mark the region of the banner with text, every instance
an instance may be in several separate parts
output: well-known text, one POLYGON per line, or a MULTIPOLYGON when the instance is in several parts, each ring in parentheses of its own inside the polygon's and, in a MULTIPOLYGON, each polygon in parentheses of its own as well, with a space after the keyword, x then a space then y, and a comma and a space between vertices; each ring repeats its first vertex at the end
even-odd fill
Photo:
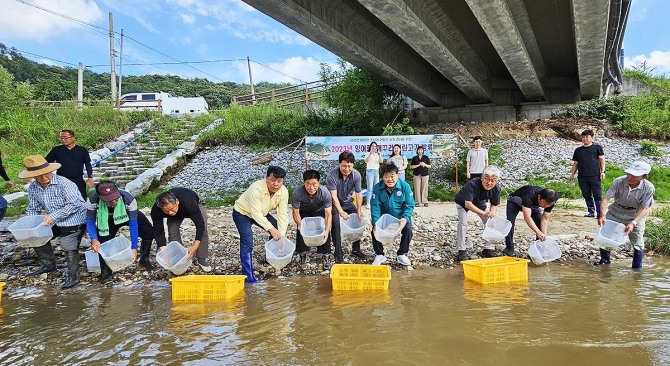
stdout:
POLYGON ((339 154, 345 151, 351 151, 357 160, 363 160, 372 141, 376 142, 383 159, 388 159, 392 153, 393 145, 398 144, 401 148, 401 154, 410 159, 416 155, 416 149, 420 146, 425 147, 424 155, 434 158, 448 158, 454 156, 457 146, 457 134, 436 134, 432 135, 409 135, 387 136, 344 136, 306 137, 306 160, 338 160, 339 154))

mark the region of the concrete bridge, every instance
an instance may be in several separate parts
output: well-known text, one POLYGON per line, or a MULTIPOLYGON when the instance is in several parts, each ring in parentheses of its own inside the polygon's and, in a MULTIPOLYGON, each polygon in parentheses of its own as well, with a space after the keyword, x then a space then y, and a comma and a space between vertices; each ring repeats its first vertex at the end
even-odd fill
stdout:
POLYGON ((517 107, 527 104, 536 105, 573 103, 621 90, 622 77, 618 61, 631 0, 271 0, 242 0, 250 5, 355 65, 372 71, 383 77, 392 87, 427 107, 447 108, 496 106, 517 107))

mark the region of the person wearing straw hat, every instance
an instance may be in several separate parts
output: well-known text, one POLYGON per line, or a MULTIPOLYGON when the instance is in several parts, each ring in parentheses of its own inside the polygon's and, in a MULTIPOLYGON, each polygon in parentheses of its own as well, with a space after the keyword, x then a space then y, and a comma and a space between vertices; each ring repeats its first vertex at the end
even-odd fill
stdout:
POLYGON ((288 227, 288 214, 287 210, 289 195, 288 191, 284 184, 286 173, 283 168, 276 166, 269 166, 266 173, 266 178, 252 183, 249 187, 235 202, 233 209, 232 217, 240 236, 240 260, 243 274, 247 276, 245 282, 254 284, 257 280, 254 275, 252 262, 253 238, 252 225, 257 225, 269 233, 272 239, 279 240, 285 235, 288 227), (277 214, 276 220, 269 212, 274 209, 277 214))
POLYGON ((58 170, 59 175, 68 179, 76 184, 84 201, 87 197, 86 192, 86 183, 83 179, 83 168, 85 168, 87 175, 87 182, 91 189, 94 185, 93 180, 93 175, 90 157, 88 150, 82 146, 76 145, 76 140, 74 131, 70 130, 62 130, 58 133, 62 145, 54 146, 44 158, 50 163, 57 162, 62 166, 58 170))
MULTIPOLYGON (((137 258, 138 238, 142 238, 139 264, 150 270, 155 268, 149 259, 151 247, 154 238, 152 225, 143 213, 139 211, 136 199, 130 193, 119 189, 112 181, 102 181, 95 186, 95 192, 89 196, 86 202, 87 214, 87 231, 91 240, 91 251, 98 254, 100 250, 100 245, 114 238, 121 227, 127 225, 129 228, 133 260, 137 258)), ((100 255, 101 274, 99 279, 101 283, 109 282, 112 278, 112 271, 100 255)))
POLYGON ((297 227, 296 236, 296 253, 300 253, 300 263, 305 265, 310 248, 305 243, 301 233, 302 229, 302 219, 306 217, 323 217, 325 221, 323 244, 318 246, 316 252, 324 256, 323 261, 324 269, 329 269, 332 263, 330 235, 332 224, 332 198, 328 189, 319 183, 320 177, 320 173, 315 170, 308 170, 303 173, 303 178, 304 184, 294 190, 292 197, 292 215, 297 227))
MULTIPOLYGON (((468 221, 467 212, 471 211, 477 214, 485 225, 488 219, 495 216, 500 200, 501 187, 497 183, 501 173, 497 167, 493 166, 488 166, 482 170, 482 177, 475 177, 469 180, 459 191, 456 195, 455 199, 458 216, 457 233, 457 247, 458 253, 457 260, 460 262, 468 259, 466 240, 466 236, 468 229, 468 221), (487 200, 490 204, 490 210, 486 211, 487 200)), ((481 256, 485 258, 494 257, 494 245, 487 240, 485 243, 481 256)))
MULTIPOLYGON (((374 186, 371 205, 371 217, 373 225, 376 223, 383 214, 388 214, 400 220, 401 239, 399 248, 397 251, 397 259, 398 263, 404 266, 411 266, 411 262, 407 255, 413 234, 411 221, 411 217, 414 210, 415 201, 413 193, 408 183, 398 179, 398 169, 394 163, 388 163, 382 165, 382 181, 374 186)), ((372 263, 374 265, 380 265, 386 263, 387 259, 384 254, 383 244, 376 238, 376 226, 373 226, 372 234, 372 241, 374 250, 376 255, 372 263)))
MULTIPOLYGON (((626 176, 619 177, 614 180, 603 198, 598 219, 598 225, 603 226, 606 219, 626 225, 625 230, 634 249, 632 268, 637 270, 641 269, 644 255, 644 233, 646 225, 646 218, 654 202, 653 197, 656 188, 647 178, 652 166, 643 161, 635 161, 625 170, 626 176), (612 204, 608 206, 608 200, 614 199, 612 204)), ((600 249, 601 259, 593 265, 603 265, 610 264, 610 251, 600 249)))
POLYGON ((467 154, 466 165, 466 175, 468 179, 476 178, 482 176, 484 168, 488 165, 488 150, 481 147, 482 143, 482 139, 481 136, 475 136, 472 140, 475 148, 469 150, 467 154))
MULTIPOLYGON (((24 158, 25 169, 17 176, 22 179, 31 178, 35 180, 28 186, 28 205, 26 211, 26 215, 40 215, 44 210, 46 214, 43 219, 44 225, 55 224, 52 228, 54 238, 59 236, 60 246, 65 252, 67 264, 67 278, 60 289, 67 289, 73 287, 79 283, 79 261, 80 257, 78 248, 84 234, 86 213, 85 203, 74 183, 56 174, 55 171, 60 167, 60 163, 49 163, 42 156, 32 155, 24 158)), ((50 241, 43 246, 34 248, 37 257, 42 261, 42 267, 28 274, 29 276, 56 271, 55 257, 50 241)))

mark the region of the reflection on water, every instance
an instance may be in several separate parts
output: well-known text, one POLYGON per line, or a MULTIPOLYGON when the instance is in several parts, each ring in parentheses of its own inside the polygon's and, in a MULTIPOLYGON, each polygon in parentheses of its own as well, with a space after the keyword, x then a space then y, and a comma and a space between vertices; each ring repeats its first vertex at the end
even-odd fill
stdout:
POLYGON ((670 331, 670 260, 652 259, 641 272, 633 272, 622 262, 604 269, 577 262, 529 267, 529 283, 522 285, 483 285, 463 279, 462 270, 421 269, 395 272, 388 292, 333 292, 328 277, 277 278, 257 285, 246 285, 244 293, 226 301, 207 303, 172 303, 169 283, 156 282, 146 286, 103 288, 96 285, 83 286, 62 293, 54 289, 32 288, 5 290, 0 309, 0 364, 13 365, 67 364, 227 364, 238 363, 251 365, 338 364, 389 364, 528 365, 533 364, 554 365, 577 364, 600 365, 670 365, 668 338, 670 331))

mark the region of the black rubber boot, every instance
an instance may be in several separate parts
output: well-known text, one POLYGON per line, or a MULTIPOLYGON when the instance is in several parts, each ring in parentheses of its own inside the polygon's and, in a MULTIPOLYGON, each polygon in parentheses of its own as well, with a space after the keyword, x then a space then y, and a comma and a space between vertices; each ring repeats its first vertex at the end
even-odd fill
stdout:
POLYGON ((632 265, 632 269, 636 270, 640 270, 642 268, 642 264, 644 255, 644 251, 642 250, 634 249, 634 252, 632 265))
POLYGON ((79 263, 80 257, 78 250, 70 250, 66 252, 67 268, 67 278, 61 287, 62 290, 68 289, 74 287, 79 283, 80 275, 80 267, 79 263))
POLYGON ((155 269, 155 266, 150 260, 151 245, 153 240, 142 240, 140 246, 140 255, 139 264, 146 268, 146 269, 151 270, 155 269))
POLYGON ((611 263, 610 257, 611 253, 610 251, 604 249, 600 249, 600 254, 601 258, 599 261, 592 263, 597 266, 600 265, 607 265, 611 263))
POLYGON ((35 254, 38 259, 42 262, 42 266, 38 269, 34 271, 27 274, 27 276, 32 276, 39 275, 45 273, 56 271, 55 256, 50 241, 44 245, 39 247, 34 248, 35 254))
POLYGON ((109 282, 113 280, 112 271, 111 269, 104 260, 100 254, 99 257, 101 271, 101 274, 99 278, 100 283, 105 283, 109 282))

